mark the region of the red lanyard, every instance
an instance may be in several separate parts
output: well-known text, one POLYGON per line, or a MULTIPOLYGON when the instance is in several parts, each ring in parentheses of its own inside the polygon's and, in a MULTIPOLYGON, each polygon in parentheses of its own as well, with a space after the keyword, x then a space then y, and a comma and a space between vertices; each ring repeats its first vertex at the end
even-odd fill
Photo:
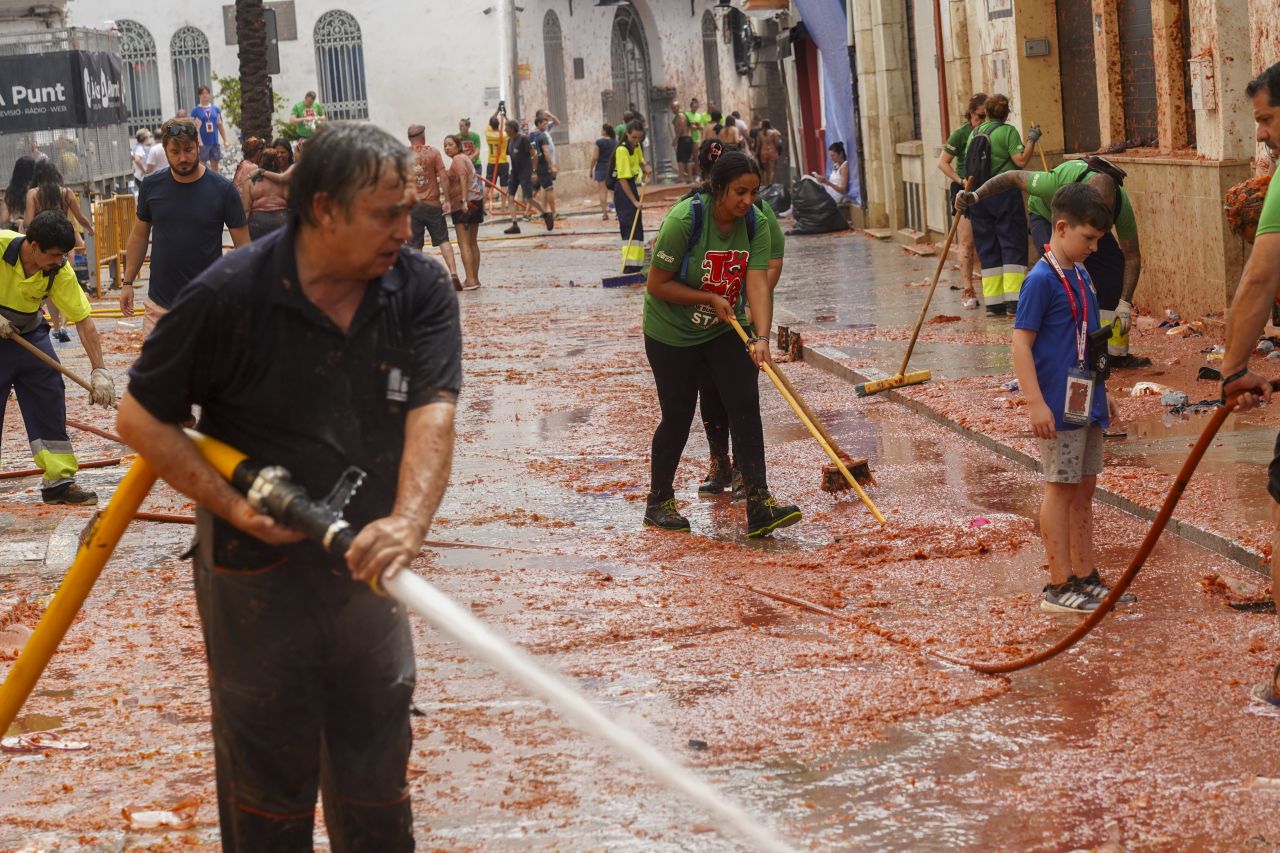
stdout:
POLYGON ((1078 264, 1074 265, 1080 282, 1081 298, 1083 305, 1081 316, 1077 319, 1077 304, 1074 293, 1064 272, 1048 245, 1046 245, 1044 257, 1056 272, 1067 294, 1072 314, 1073 324, 1078 322, 1079 326, 1076 336, 1078 360, 1079 366, 1084 367, 1085 361, 1087 338, 1088 306, 1084 272, 1078 264))

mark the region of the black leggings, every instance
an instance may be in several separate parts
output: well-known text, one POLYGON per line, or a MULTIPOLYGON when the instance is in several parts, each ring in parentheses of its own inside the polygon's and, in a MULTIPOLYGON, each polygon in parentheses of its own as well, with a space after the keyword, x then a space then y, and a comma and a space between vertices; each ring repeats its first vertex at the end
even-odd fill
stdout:
POLYGON ((674 496, 674 477, 687 441, 698 398, 700 376, 707 373, 723 401, 735 445, 736 461, 742 473, 744 485, 750 490, 767 489, 763 433, 759 410, 758 369, 737 337, 726 332, 704 343, 682 347, 670 346, 645 336, 646 353, 655 378, 662 416, 652 442, 650 500, 664 500, 674 496))
MULTIPOLYGON (((730 452, 730 435, 729 414, 709 371, 704 369, 699 374, 699 407, 711 457, 728 457, 730 452)), ((757 408, 757 420, 760 415, 757 408)))

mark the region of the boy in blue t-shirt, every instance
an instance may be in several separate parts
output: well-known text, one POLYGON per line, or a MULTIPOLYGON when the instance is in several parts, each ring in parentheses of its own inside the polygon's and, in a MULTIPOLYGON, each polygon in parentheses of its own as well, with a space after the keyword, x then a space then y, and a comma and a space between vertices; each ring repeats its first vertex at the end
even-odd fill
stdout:
POLYGON ((200 140, 199 149, 199 160, 215 172, 220 171, 219 166, 222 155, 221 143, 226 143, 227 135, 220 108, 211 103, 211 93, 208 85, 201 85, 198 89, 199 104, 190 110, 190 117, 197 122, 200 140))
POLYGON ((1098 241, 1112 228, 1112 214, 1096 190, 1082 182, 1062 187, 1052 199, 1053 232, 1044 257, 1032 268, 1021 288, 1014 325, 1012 349, 1014 368, 1028 405, 1029 424, 1039 441, 1046 486, 1040 516, 1041 534, 1049 565, 1050 583, 1045 587, 1040 609, 1053 612, 1087 612, 1095 609, 1109 592, 1093 564, 1092 500, 1097 478, 1103 467, 1103 430, 1117 413, 1101 380, 1095 379, 1086 359, 1087 335, 1100 329, 1098 298, 1081 263, 1097 249, 1098 241))

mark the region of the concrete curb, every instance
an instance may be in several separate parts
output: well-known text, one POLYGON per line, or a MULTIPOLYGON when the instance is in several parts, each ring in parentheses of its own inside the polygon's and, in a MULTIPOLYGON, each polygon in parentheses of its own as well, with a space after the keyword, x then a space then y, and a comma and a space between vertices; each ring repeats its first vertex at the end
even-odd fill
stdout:
MULTIPOLYGON (((893 389, 876 395, 886 397, 937 424, 1009 460, 1037 473, 1042 473, 1039 459, 989 436, 959 424, 922 402, 908 397, 893 389)), ((1261 555, 1224 536, 1172 517, 1165 530, 1236 563, 1247 569, 1269 577, 1269 568, 1261 555)), ((844 363, 844 354, 832 347, 806 345, 803 351, 805 363, 845 381, 855 384, 887 378, 888 374, 874 370, 861 372, 844 363)), ((1148 521, 1154 521, 1157 511, 1140 505, 1128 498, 1099 486, 1095 494, 1097 501, 1148 521)))

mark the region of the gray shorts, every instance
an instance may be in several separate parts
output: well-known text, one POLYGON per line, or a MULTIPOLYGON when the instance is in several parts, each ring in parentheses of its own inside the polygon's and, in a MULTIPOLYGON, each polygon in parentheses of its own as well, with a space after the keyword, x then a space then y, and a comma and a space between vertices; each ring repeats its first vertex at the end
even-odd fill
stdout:
POLYGON ((1101 473, 1103 466, 1103 429, 1095 424, 1090 426, 1067 430, 1058 429, 1055 440, 1039 440, 1043 472, 1048 483, 1079 484, 1083 476, 1095 476, 1101 473))
POLYGON ((411 212, 411 235, 409 243, 413 248, 422 249, 424 245, 424 236, 429 236, 433 247, 437 247, 444 243, 448 242, 448 229, 441 206, 417 202, 411 212))

